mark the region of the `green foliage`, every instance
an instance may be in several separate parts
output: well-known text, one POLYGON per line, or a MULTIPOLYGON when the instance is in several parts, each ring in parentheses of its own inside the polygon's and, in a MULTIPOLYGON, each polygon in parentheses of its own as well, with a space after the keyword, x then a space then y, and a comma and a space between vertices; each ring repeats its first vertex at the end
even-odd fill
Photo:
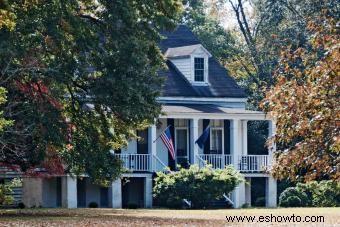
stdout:
MULTIPOLYGON (((3 112, 1 107, 0 110, 0 134, 4 129, 5 128, 13 124, 13 121, 7 120, 2 117, 3 116, 3 112)), ((6 97, 7 99, 6 95, 7 91, 4 89, 6 88, 0 87, 0 106, 6 102, 6 97)))
POLYGON ((300 191, 302 191, 306 193, 312 202, 312 206, 319 207, 333 207, 340 206, 340 183, 335 181, 327 180, 329 181, 323 181, 317 182, 315 181, 304 184, 300 183, 297 184, 296 188, 300 191))
POLYGON ((9 205, 13 204, 14 200, 14 198, 12 195, 12 188, 15 187, 19 186, 21 183, 21 181, 17 179, 13 179, 13 180, 9 182, 5 182, 4 184, 0 184, 0 205, 9 205))
POLYGON ((215 57, 223 64, 230 58, 232 57, 236 50, 235 45, 235 38, 233 34, 229 31, 225 30, 220 24, 218 20, 214 16, 212 12, 208 13, 206 12, 207 6, 205 1, 201 0, 182 0, 183 4, 185 7, 182 18, 182 23, 188 25, 191 29, 198 37, 202 43, 212 54, 215 57))
POLYGON ((279 206, 284 207, 303 207, 308 206, 311 202, 306 194, 306 193, 303 192, 294 187, 289 187, 280 194, 279 201, 279 206))
POLYGON ((155 184, 153 189, 153 193, 157 203, 172 208, 177 208, 181 207, 183 198, 192 202, 192 208, 202 208, 207 207, 209 202, 213 200, 222 198, 223 194, 226 194, 232 191, 242 180, 242 179, 238 172, 231 167, 227 167, 226 169, 219 169, 213 170, 208 167, 200 168, 195 165, 193 165, 188 169, 181 168, 178 172, 165 173, 161 172, 157 173, 157 177, 155 179, 155 184))
POLYGON ((285 207, 303 206, 324 207, 333 207, 340 206, 340 183, 335 181, 327 180, 329 181, 323 181, 317 182, 315 181, 303 184, 304 183, 298 183, 296 187, 291 187, 282 192, 279 199, 280 200, 279 205, 285 207))
POLYGON ((282 202, 281 206, 284 207, 303 207, 304 205, 301 198, 297 196, 292 195, 294 196, 289 196, 285 202, 282 202))
POLYGON ((110 150, 114 150, 126 145, 128 140, 134 136, 133 130, 145 127, 160 114, 160 104, 156 101, 162 81, 157 72, 164 66, 162 56, 158 46, 160 39, 160 31, 173 28, 181 9, 180 0, 143 1, 121 0, 81 0, 23 1, 7 0, 0 4, 6 11, 10 11, 11 17, 2 17, 5 12, 0 7, 0 84, 8 91, 7 100, 2 109, 5 118, 14 120, 14 124, 0 136, 1 148, 0 162, 20 165, 24 171, 36 167, 44 167, 52 173, 62 173, 64 165, 71 174, 86 173, 96 181, 106 185, 120 174, 119 162, 110 154, 110 150), (7 18, 14 22, 9 24, 7 18))

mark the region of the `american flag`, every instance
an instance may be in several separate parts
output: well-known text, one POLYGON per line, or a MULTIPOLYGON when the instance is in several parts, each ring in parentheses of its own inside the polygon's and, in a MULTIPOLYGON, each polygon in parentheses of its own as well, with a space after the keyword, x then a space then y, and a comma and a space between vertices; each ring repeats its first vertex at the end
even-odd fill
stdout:
POLYGON ((172 139, 170 130, 169 127, 171 126, 167 127, 164 131, 160 136, 163 142, 167 148, 173 160, 175 160, 175 151, 172 139))

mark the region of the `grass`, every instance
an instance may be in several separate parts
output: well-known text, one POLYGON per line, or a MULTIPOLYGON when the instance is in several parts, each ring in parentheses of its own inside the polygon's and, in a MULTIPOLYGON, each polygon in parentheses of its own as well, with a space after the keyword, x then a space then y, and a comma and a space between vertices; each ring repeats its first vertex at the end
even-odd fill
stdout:
POLYGON ((324 223, 301 223, 307 226, 340 226, 340 208, 309 208, 265 209, 239 209, 217 210, 177 210, 155 209, 138 209, 134 210, 114 209, 104 209, 98 208, 96 209, 26 209, 18 210, 14 209, 6 210, 0 210, 0 226, 95 226, 93 225, 102 226, 227 226, 264 226, 270 226, 293 226, 298 224, 290 222, 271 223, 246 222, 242 223, 237 221, 229 222, 226 220, 226 216, 252 215, 257 217, 263 216, 278 215, 283 216, 300 215, 302 219, 306 216, 324 216, 324 223))

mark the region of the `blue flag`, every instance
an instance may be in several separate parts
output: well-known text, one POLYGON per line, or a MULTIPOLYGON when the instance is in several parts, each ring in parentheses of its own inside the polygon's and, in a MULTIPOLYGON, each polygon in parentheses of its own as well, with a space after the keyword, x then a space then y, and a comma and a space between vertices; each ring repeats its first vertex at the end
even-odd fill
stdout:
POLYGON ((197 143, 198 146, 202 149, 204 145, 210 134, 210 126, 208 126, 203 132, 201 136, 194 142, 197 143))

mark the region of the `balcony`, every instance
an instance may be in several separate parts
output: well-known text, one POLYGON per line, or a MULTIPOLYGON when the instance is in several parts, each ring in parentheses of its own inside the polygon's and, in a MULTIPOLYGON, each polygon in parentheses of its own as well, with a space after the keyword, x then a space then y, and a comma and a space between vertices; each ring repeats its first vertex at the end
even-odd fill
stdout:
MULTIPOLYGON (((203 161, 207 164, 212 166, 215 169, 221 168, 225 168, 227 166, 232 164, 232 157, 231 155, 215 154, 202 154, 198 156, 200 157, 200 161, 203 161)), ((203 164, 203 162, 202 163, 199 164, 203 164)))
POLYGON ((268 161, 268 155, 241 155, 239 159, 238 170, 240 170, 240 172, 263 172, 269 169, 270 164, 268 161))
POLYGON ((151 155, 149 154, 114 154, 122 160, 123 164, 123 168, 129 171, 133 171, 150 172, 152 171, 151 159, 151 155))
POLYGON ((233 158, 231 155, 215 154, 202 154, 198 155, 198 156, 200 168, 201 167, 205 165, 211 165, 214 169, 221 168, 225 168, 225 166, 231 165, 235 165, 236 169, 240 171, 240 172, 253 173, 257 173, 266 171, 269 168, 270 164, 268 159, 268 155, 244 155, 240 156, 237 158, 237 162, 233 163, 233 158))
MULTIPOLYGON (((271 163, 269 162, 268 155, 243 155, 238 157, 236 162, 234 162, 234 158, 232 155, 216 154, 198 154, 199 166, 202 167, 205 165, 211 165, 215 169, 219 169, 224 168, 229 165, 233 165, 236 166, 236 169, 244 173, 258 173, 265 172, 269 168, 271 163)), ((128 171, 143 172, 151 172, 164 171, 167 167, 158 157, 150 154, 114 154, 122 160, 123 164, 123 168, 128 171)))

